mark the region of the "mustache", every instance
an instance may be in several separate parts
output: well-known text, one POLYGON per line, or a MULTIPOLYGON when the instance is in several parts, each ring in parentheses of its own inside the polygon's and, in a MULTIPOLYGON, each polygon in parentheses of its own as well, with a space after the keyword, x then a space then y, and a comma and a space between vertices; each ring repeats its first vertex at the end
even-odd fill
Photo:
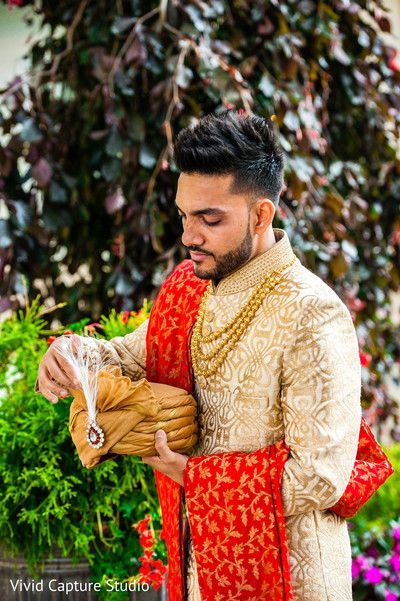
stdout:
POLYGON ((188 251, 197 252, 211 256, 213 256, 212 253, 209 252, 203 249, 196 247, 192 246, 188 246, 186 247, 188 251))

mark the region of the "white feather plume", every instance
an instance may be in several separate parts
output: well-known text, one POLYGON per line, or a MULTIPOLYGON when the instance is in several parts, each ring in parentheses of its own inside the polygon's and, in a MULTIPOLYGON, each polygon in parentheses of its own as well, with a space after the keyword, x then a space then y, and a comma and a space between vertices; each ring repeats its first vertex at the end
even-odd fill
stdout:
POLYGON ((103 357, 96 340, 88 336, 76 336, 72 337, 65 335, 56 339, 53 343, 55 349, 71 366, 76 379, 81 384, 82 390, 86 400, 88 413, 88 419, 89 423, 95 422, 97 410, 96 405, 98 389, 98 376, 101 369, 104 369, 112 363, 103 357))

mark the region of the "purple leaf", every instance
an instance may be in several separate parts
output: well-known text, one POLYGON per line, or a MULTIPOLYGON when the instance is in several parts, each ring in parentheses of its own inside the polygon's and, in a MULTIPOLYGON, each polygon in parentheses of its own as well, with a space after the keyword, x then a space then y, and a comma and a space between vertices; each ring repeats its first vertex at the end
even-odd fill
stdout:
POLYGON ((124 205, 126 201, 121 188, 119 186, 116 191, 112 194, 106 197, 105 202, 105 206, 106 210, 110 215, 121 209, 124 205))
POLYGON ((40 158, 37 162, 32 168, 32 175, 37 182, 39 187, 45 187, 49 182, 52 176, 52 169, 48 161, 44 158, 40 158))

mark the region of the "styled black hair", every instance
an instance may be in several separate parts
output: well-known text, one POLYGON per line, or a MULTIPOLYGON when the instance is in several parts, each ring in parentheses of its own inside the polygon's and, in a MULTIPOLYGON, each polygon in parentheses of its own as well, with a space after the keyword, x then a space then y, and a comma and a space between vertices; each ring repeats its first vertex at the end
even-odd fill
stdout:
POLYGON ((218 114, 209 114, 202 118, 193 126, 187 127, 179 132, 174 143, 174 160, 180 172, 213 175, 233 174, 233 184, 230 189, 233 194, 248 193, 253 202, 257 197, 267 197, 277 206, 279 199, 279 195, 283 185, 283 173, 284 165, 283 152, 274 133, 272 122, 261 117, 245 115, 233 110, 227 110, 218 114))

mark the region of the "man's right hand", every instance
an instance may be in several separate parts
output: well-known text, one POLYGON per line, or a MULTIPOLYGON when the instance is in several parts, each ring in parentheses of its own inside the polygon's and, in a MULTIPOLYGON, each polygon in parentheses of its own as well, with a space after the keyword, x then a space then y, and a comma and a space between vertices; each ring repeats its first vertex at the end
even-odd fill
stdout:
MULTIPOLYGON (((58 397, 68 396, 70 388, 78 389, 82 386, 77 380, 72 367, 57 351, 57 338, 49 347, 39 365, 38 372, 38 376, 35 389, 53 403, 58 403, 58 397)), ((73 352, 79 343, 79 336, 75 334, 67 336, 71 341, 73 352)))

